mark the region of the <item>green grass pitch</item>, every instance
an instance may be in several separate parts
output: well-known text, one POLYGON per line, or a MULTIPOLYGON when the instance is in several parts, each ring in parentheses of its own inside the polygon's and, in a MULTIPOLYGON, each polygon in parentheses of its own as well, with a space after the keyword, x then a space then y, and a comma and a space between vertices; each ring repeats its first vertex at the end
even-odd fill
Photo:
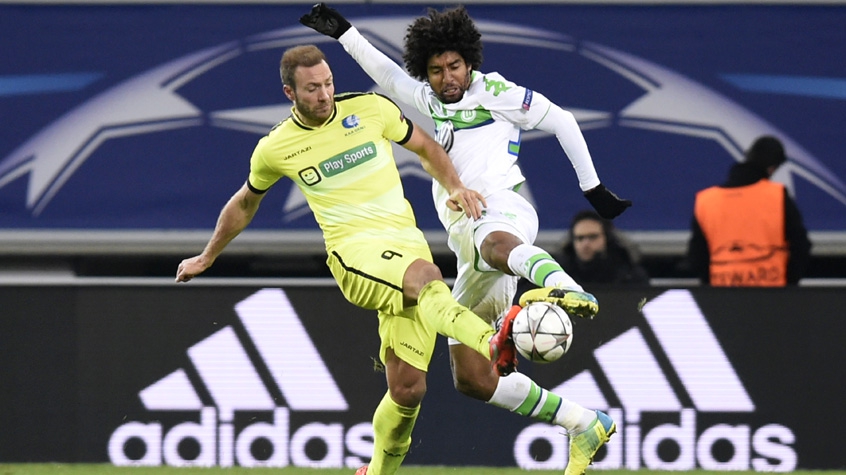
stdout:
MULTIPOLYGON (((353 475, 354 469, 312 469, 295 467, 277 468, 247 468, 239 467, 221 468, 217 467, 211 468, 138 467, 117 467, 107 464, 0 464, 0 475, 121 475, 280 475, 353 475)), ((529 475, 562 474, 561 470, 551 471, 528 471, 515 468, 408 466, 400 469, 397 475, 529 475)), ((655 473, 648 470, 631 471, 627 470, 589 470, 587 474, 604 475, 629 475, 655 473)), ((749 475, 759 473, 751 471, 722 472, 697 470, 686 472, 663 472, 667 473, 682 473, 696 475, 749 475)), ((846 471, 793 471, 791 475, 846 475, 846 471)))

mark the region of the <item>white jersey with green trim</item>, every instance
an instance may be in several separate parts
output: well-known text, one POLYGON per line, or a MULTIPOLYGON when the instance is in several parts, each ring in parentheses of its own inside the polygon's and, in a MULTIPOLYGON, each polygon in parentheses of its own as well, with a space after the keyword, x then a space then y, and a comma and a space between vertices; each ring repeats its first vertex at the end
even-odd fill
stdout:
MULTIPOLYGON (((462 181, 468 188, 476 190, 486 196, 503 189, 511 189, 526 181, 517 163, 521 142, 522 129, 532 129, 544 116, 549 108, 549 101, 530 90, 516 85, 495 72, 485 74, 473 71, 470 85, 460 102, 449 104, 441 103, 427 82, 422 84, 412 102, 419 111, 431 117, 436 125, 435 137, 448 153, 462 181)), ((445 226, 457 217, 446 205, 449 194, 437 181, 433 181, 433 195, 441 220, 445 226)))
MULTIPOLYGON (((354 26, 338 38, 344 48, 374 81, 394 99, 413 106, 422 113, 434 119, 436 127, 435 136, 448 152, 463 183, 485 195, 521 184, 525 179, 517 164, 522 130, 538 129, 555 135, 574 168, 583 192, 598 186, 600 182, 583 136, 573 114, 560 108, 541 94, 508 81, 498 73, 481 73, 473 70, 469 88, 458 103, 446 104, 440 101, 428 83, 416 80, 393 61, 367 41, 354 26)), ((461 214, 450 211, 446 204, 448 194, 438 183, 433 181, 433 194, 440 218, 446 229, 461 214)))

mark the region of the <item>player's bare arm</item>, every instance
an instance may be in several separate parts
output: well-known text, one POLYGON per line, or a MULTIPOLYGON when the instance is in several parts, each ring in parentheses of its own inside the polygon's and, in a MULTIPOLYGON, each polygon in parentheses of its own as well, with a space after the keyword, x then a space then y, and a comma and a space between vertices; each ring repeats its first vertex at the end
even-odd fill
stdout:
POLYGON ((485 199, 479 192, 466 188, 460 179, 452 163, 444 149, 424 131, 418 127, 414 127, 411 138, 403 146, 419 155, 424 170, 449 191, 450 195, 447 206, 454 211, 462 211, 469 217, 476 219, 480 217, 482 210, 486 205, 485 199))
POLYGON ((212 236, 201 254, 184 260, 179 264, 176 277, 176 282, 187 282, 210 267, 223 250, 251 221, 259 207, 263 194, 257 194, 250 190, 246 182, 229 200, 222 209, 212 236))

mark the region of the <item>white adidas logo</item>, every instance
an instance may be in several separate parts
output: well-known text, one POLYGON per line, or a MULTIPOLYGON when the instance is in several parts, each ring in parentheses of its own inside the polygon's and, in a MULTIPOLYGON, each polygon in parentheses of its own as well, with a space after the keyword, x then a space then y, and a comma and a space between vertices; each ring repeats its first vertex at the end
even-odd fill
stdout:
MULTIPOLYGON (((654 470, 692 470, 698 467, 711 470, 793 471, 796 467, 797 455, 791 445, 796 441, 793 432, 783 425, 769 424, 754 430, 747 425, 718 424, 697 432, 697 413, 747 413, 755 411, 755 407, 690 292, 685 290, 669 290, 644 306, 643 313, 663 352, 694 406, 685 408, 639 328, 633 328, 594 350, 595 358, 622 407, 612 408, 592 373, 588 369, 557 386, 552 392, 589 408, 606 411, 617 423, 618 432, 607 446, 606 456, 594 464, 593 468, 640 470, 641 465, 654 470), (642 413, 679 413, 679 424, 661 424, 642 435, 640 426, 642 413), (729 460, 717 460, 711 451, 717 442, 731 444, 734 450, 729 460), (670 462, 659 457, 659 445, 672 440, 677 446, 677 457, 670 462)), ((568 447, 565 437, 547 425, 535 424, 522 431, 515 443, 514 452, 519 466, 528 469, 563 469, 566 464, 568 447), (529 453, 531 444, 538 439, 546 439, 553 448, 549 459, 537 462, 529 453)))
POLYGON ((110 438, 108 451, 111 462, 116 465, 227 466, 262 466, 357 467, 370 457, 372 449, 372 430, 370 422, 357 423, 344 434, 342 424, 309 423, 290 434, 289 411, 348 411, 348 404, 324 363, 286 295, 281 289, 263 289, 234 306, 235 310, 262 361, 285 401, 288 407, 277 406, 232 326, 225 327, 191 347, 187 351, 192 364, 214 402, 214 407, 205 406, 183 369, 178 369, 139 392, 139 396, 146 409, 152 411, 200 411, 200 422, 184 422, 173 427, 164 435, 160 423, 129 422, 118 427, 110 438), (233 423, 236 411, 273 411, 273 422, 251 423, 236 435, 233 423), (322 460, 312 460, 305 452, 306 443, 321 438, 327 449, 322 460), (272 456, 259 461, 250 450, 257 439, 264 439, 273 446, 272 456), (200 447, 198 456, 187 461, 179 452, 179 444, 186 439, 194 439, 200 447), (143 442, 145 449, 142 457, 133 459, 126 455, 126 443, 134 438, 143 442))

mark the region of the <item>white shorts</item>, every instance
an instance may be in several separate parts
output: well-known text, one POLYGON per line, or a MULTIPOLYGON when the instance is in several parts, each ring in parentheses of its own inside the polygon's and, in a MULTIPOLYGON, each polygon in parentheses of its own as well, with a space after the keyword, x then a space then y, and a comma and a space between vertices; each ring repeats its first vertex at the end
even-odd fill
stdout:
MULTIPOLYGON (((498 318, 506 313, 511 306, 517 290, 518 277, 509 275, 493 268, 482 260, 479 249, 485 238, 491 233, 497 231, 504 231, 519 237, 525 244, 532 244, 537 237, 538 227, 538 219, 536 211, 529 202, 515 191, 501 190, 486 197, 487 206, 482 217, 475 221, 465 217, 454 223, 448 231, 448 244, 457 257, 457 275, 452 292, 457 301, 470 309, 482 318, 492 323, 498 318)), ((454 340, 450 339, 450 344, 459 344, 454 340)))

